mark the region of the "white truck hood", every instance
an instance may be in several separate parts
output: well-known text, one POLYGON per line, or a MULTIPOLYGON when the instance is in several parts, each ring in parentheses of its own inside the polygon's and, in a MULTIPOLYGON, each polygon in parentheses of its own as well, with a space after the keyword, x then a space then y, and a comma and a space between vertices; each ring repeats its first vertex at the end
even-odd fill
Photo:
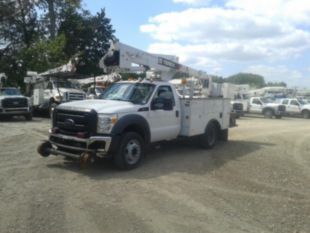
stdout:
POLYGON ((304 104, 306 105, 302 105, 302 109, 309 109, 310 111, 310 104, 304 104))
POLYGON ((27 98, 27 97, 20 95, 2 95, 1 97, 0 95, 0 100, 4 99, 13 98, 27 98))
POLYGON ((136 105, 132 103, 123 101, 105 100, 85 100, 81 101, 76 101, 72 102, 64 103, 58 106, 57 108, 62 109, 78 110, 87 109, 94 109, 96 112, 106 114, 123 113, 132 112, 136 112, 140 107, 141 109, 141 105, 136 105))
POLYGON ((277 107, 283 104, 275 103, 268 103, 266 104, 265 105, 265 106, 270 107, 277 107))
POLYGON ((84 92, 80 90, 72 88, 59 88, 60 93, 62 93, 62 94, 66 92, 73 93, 80 93, 84 94, 84 92))

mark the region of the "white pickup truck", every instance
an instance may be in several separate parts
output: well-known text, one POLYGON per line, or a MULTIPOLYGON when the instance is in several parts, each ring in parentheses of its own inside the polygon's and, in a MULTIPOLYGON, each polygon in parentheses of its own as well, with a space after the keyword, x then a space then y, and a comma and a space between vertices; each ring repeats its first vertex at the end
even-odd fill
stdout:
POLYGON ((281 104, 286 106, 286 113, 290 115, 300 115, 304 117, 306 119, 310 118, 310 104, 301 99, 291 98, 287 98, 289 99, 284 99, 280 100, 280 102, 281 104))
POLYGON ((272 118, 273 116, 278 119, 282 118, 282 117, 285 113, 286 109, 285 105, 277 103, 272 102, 269 98, 259 97, 251 97, 249 101, 248 111, 249 113, 262 114, 267 118, 272 118))
POLYGON ((175 139, 179 137, 188 137, 197 136, 197 140, 203 148, 212 148, 218 140, 227 140, 230 115, 230 104, 229 99, 217 98, 182 98, 178 95, 174 86, 167 82, 155 82, 145 80, 141 81, 125 81, 114 83, 106 90, 101 99, 72 102, 59 105, 53 112, 52 127, 50 131, 49 140, 44 142, 39 146, 38 151, 44 158, 52 154, 76 158, 83 162, 96 158, 112 157, 116 166, 121 169, 132 169, 138 166, 145 154, 145 150, 150 143, 175 139))
POLYGON ((0 118, 2 118, 14 116, 23 116, 28 120, 32 120, 32 110, 30 98, 28 98, 24 96, 20 93, 19 89, 12 87, 2 87, 4 88, 0 88, 0 118))

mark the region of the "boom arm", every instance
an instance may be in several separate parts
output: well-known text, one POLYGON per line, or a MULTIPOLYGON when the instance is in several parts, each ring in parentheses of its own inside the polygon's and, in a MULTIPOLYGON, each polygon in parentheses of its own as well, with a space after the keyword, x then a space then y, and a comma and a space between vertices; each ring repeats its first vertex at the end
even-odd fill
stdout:
POLYGON ((178 63, 178 58, 175 56, 165 55, 161 55, 148 53, 138 49, 124 44, 119 42, 112 42, 108 51, 106 55, 102 57, 99 64, 102 69, 107 73, 116 72, 132 72, 145 71, 150 69, 161 72, 161 78, 166 81, 171 80, 176 73, 184 73, 188 75, 188 77, 195 77, 201 79, 208 79, 207 73, 200 71, 194 69, 184 65, 178 63))

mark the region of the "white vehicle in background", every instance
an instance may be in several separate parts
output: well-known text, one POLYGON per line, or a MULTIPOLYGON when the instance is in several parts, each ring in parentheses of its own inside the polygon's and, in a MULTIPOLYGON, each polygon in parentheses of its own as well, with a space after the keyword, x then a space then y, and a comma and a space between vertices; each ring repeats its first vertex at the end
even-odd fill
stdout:
POLYGON ((270 118, 275 117, 276 119, 280 119, 285 113, 286 109, 285 105, 278 103, 274 103, 270 98, 262 97, 251 97, 249 103, 248 112, 250 113, 259 114, 263 114, 266 118, 270 118))
POLYGON ((310 104, 307 102, 301 99, 293 98, 286 98, 288 99, 284 99, 280 100, 280 103, 286 106, 286 113, 289 115, 300 115, 304 117, 306 119, 310 118, 310 104))
POLYGON ((248 110, 249 108, 249 96, 248 98, 249 85, 240 85, 228 83, 223 83, 222 85, 222 89, 223 97, 231 99, 232 111, 233 112, 235 113, 237 118, 244 115, 248 110))
POLYGON ((23 116, 28 120, 32 120, 32 110, 31 103, 30 99, 24 96, 20 93, 19 89, 11 87, 3 87, 1 88, 0 89, 0 118, 5 118, 15 116, 23 116))
MULTIPOLYGON (((207 77, 206 73, 198 71, 168 59, 164 56, 151 54, 118 42, 111 44, 109 51, 100 61, 100 65, 107 73, 117 72, 129 72, 133 70, 141 70, 146 67, 160 73, 162 81, 153 79, 133 81, 122 81, 114 83, 106 89, 101 99, 72 102, 59 105, 53 112, 52 125, 48 141, 43 142, 37 150, 44 158, 51 154, 64 156, 79 159, 82 165, 97 158, 111 157, 118 168, 123 169, 133 169, 141 163, 149 144, 162 141, 171 140, 181 137, 195 137, 203 148, 212 148, 218 140, 227 140, 230 116, 230 104, 228 99, 206 96, 194 97, 194 90, 189 91, 193 96, 182 97, 178 94, 174 85, 168 82, 178 72, 187 73, 189 77, 207 77)), ((157 73, 155 78, 159 79, 157 73)))
POLYGON ((47 110, 49 113, 51 115, 54 108, 61 103, 86 99, 86 94, 77 85, 69 80, 75 78, 74 73, 65 69, 69 66, 67 65, 61 67, 50 70, 40 74, 38 74, 35 72, 27 72, 27 77, 24 78, 24 82, 29 86, 27 87, 32 86, 32 92, 31 90, 32 99, 32 103, 34 110, 47 110))

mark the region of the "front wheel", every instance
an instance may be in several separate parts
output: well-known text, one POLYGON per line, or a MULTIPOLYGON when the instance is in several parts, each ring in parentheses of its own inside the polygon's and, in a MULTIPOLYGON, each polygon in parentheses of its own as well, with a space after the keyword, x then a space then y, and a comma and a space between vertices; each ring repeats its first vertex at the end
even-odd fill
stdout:
POLYGON ((214 147, 217 141, 218 137, 218 130, 215 124, 213 123, 209 123, 206 129, 204 134, 202 134, 199 138, 199 143, 201 147, 206 149, 210 149, 214 147))
POLYGON ((130 170, 135 168, 138 167, 142 160, 144 156, 145 150, 144 142, 140 135, 134 132, 126 132, 122 137, 120 142, 120 146, 114 155, 114 156, 113 160, 116 167, 122 170, 130 170))
POLYGON ((272 118, 273 116, 274 115, 272 110, 268 109, 264 112, 264 117, 267 118, 272 118))
POLYGON ((25 115, 25 119, 28 121, 31 121, 32 119, 32 113, 27 113, 29 114, 25 115))

